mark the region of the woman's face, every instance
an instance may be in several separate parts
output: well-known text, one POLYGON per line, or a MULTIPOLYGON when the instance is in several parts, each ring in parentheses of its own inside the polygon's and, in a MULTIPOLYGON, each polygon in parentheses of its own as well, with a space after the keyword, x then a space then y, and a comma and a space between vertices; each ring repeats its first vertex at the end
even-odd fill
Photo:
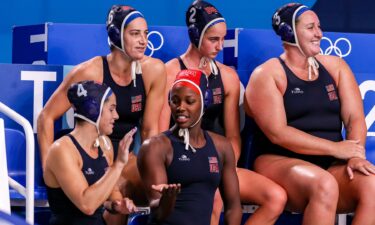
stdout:
POLYGON ((220 22, 208 28, 203 37, 200 49, 199 49, 202 55, 207 57, 211 59, 214 59, 223 48, 224 41, 224 37, 225 37, 227 29, 226 24, 225 22, 220 22))
POLYGON ((320 53, 320 41, 322 37, 322 31, 321 31, 319 18, 317 16, 313 11, 310 10, 305 12, 298 18, 296 25, 296 32, 298 39, 299 44, 302 50, 307 57, 312 56, 314 56, 320 53))
POLYGON ((144 18, 140 17, 138 17, 132 21, 125 27, 124 32, 124 47, 127 54, 134 60, 139 60, 143 58, 145 50, 146 50, 147 44, 148 38, 147 40, 148 29, 147 24, 144 18))
POLYGON ((192 125, 199 119, 201 111, 201 99, 200 95, 188 87, 184 86, 180 84, 176 84, 171 91, 170 102, 169 102, 171 110, 172 116, 176 124, 181 128, 188 128, 192 125))
POLYGON ((102 111, 100 120, 99 125, 100 134, 106 135, 110 135, 113 131, 114 124, 115 122, 119 117, 119 116, 116 110, 116 98, 114 94, 112 94, 104 103, 102 111))

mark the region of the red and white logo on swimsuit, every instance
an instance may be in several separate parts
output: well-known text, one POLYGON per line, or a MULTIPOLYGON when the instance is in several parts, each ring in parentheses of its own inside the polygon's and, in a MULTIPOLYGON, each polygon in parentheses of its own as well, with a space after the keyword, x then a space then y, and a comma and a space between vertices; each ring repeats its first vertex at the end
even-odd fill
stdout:
POLYGON ((142 110, 142 95, 138 95, 136 96, 132 96, 131 99, 131 104, 132 102, 131 108, 131 112, 138 112, 142 110))
POLYGON ((217 157, 208 157, 208 160, 210 169, 210 173, 219 173, 219 166, 217 157))
POLYGON ((221 104, 222 102, 222 93, 221 88, 214 88, 213 90, 212 88, 213 100, 213 104, 221 104))
POLYGON ((326 85, 325 87, 328 94, 329 100, 332 101, 337 100, 338 98, 337 94, 335 90, 335 88, 333 84, 328 84, 330 85, 326 85))

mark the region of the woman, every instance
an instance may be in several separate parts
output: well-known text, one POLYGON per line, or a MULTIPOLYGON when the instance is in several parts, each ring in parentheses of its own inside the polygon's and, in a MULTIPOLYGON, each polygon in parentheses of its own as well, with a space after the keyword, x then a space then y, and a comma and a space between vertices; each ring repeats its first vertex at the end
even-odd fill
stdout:
MULTIPOLYGON (((118 119, 118 115, 116 111, 116 97, 108 86, 91 81, 83 81, 72 85, 68 90, 68 99, 75 111, 76 125, 72 132, 54 142, 49 151, 44 172, 44 180, 47 187, 48 199, 51 211, 50 225, 87 224, 105 224, 103 217, 102 204, 108 199, 112 200, 106 203, 109 212, 127 214, 135 210, 135 206, 131 200, 124 198, 116 187, 117 180, 128 161, 129 150, 136 128, 128 132, 120 142, 117 160, 113 161, 113 150, 111 142, 107 135, 112 134, 114 121, 118 119)), ((112 219, 111 224, 115 223, 112 219)))
MULTIPOLYGON (((159 133, 158 120, 162 107, 164 99, 159 97, 164 91, 166 78, 164 65, 160 60, 148 57, 144 55, 147 45, 147 36, 148 30, 146 20, 140 12, 130 6, 114 5, 108 13, 107 24, 107 28, 111 50, 110 54, 106 56, 98 56, 76 66, 67 76, 45 105, 38 119, 38 139, 40 147, 42 163, 44 168, 47 151, 53 140, 54 121, 60 117, 69 109, 70 105, 66 94, 69 87, 72 83, 84 80, 91 80, 99 82, 103 82, 110 86, 117 97, 118 104, 116 109, 119 114, 119 119, 115 122, 113 132, 110 136, 113 143, 116 157, 117 145, 125 133, 129 132, 134 126, 140 127, 141 140, 143 140, 159 133)), ((126 186, 124 195, 130 196, 137 192, 139 194, 131 197, 141 205, 145 198, 141 193, 137 191, 140 183, 139 176, 135 163, 136 161, 135 157, 131 152, 129 163, 124 171, 123 178, 127 181, 122 185, 126 186)), ((129 149, 133 150, 133 146, 129 149)))
POLYGON ((322 33, 319 20, 316 14, 305 6, 300 4, 292 3, 284 6, 277 10, 272 18, 272 24, 275 31, 282 38, 284 51, 279 58, 270 59, 253 71, 245 93, 248 105, 248 114, 252 116, 259 127, 254 135, 252 147, 258 154, 254 166, 256 171, 266 176, 282 186, 287 191, 288 197, 287 207, 291 210, 304 213, 303 224, 334 224, 336 212, 342 213, 355 211, 355 216, 352 224, 375 224, 375 202, 369 196, 375 195, 375 167, 365 159, 365 152, 366 128, 360 92, 352 72, 343 59, 335 56, 319 55, 322 33), (342 123, 346 131, 346 139, 342 137, 342 123))
POLYGON ((225 218, 226 224, 240 224, 241 218, 241 208, 238 189, 238 181, 235 171, 234 156, 230 142, 223 137, 214 133, 205 131, 201 127, 201 119, 203 115, 207 85, 207 78, 200 70, 183 70, 177 74, 176 80, 173 84, 170 95, 170 104, 172 115, 176 124, 172 129, 150 139, 143 143, 138 157, 138 167, 148 195, 151 207, 150 224, 169 224, 182 225, 187 224, 206 225, 210 223, 211 214, 215 190, 219 187, 223 197, 225 208, 225 218))
MULTIPOLYGON (((226 136, 231 142, 237 163, 240 156, 241 149, 241 145, 239 123, 239 108, 240 82, 237 73, 231 68, 216 61, 215 58, 219 52, 223 49, 224 39, 226 32, 226 25, 225 20, 217 9, 212 5, 204 1, 195 1, 188 9, 186 13, 186 23, 188 27, 189 37, 191 42, 185 53, 179 57, 170 61, 166 64, 167 72, 167 83, 166 96, 176 76, 179 71, 187 68, 192 69, 198 69, 208 74, 209 86, 213 96, 213 101, 206 109, 202 121, 202 128, 226 136)), ((278 217, 283 211, 286 200, 286 195, 283 189, 275 183, 268 179, 252 171, 240 168, 236 168, 240 184, 240 190, 241 202, 246 203, 254 203, 260 206, 245 224, 252 224, 269 225, 274 224, 278 217)), ((161 118, 159 123, 162 131, 168 129, 170 118, 170 109, 165 101, 161 118)), ((217 192, 212 220, 212 225, 217 225, 219 221, 222 205, 219 194, 217 192)))

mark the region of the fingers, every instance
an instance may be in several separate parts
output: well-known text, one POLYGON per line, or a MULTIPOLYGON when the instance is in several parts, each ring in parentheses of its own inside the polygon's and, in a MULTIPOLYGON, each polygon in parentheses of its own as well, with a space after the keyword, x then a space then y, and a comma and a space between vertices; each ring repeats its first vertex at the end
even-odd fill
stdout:
POLYGON ((349 176, 349 178, 351 181, 354 177, 354 174, 352 168, 349 166, 347 166, 347 172, 349 176))
POLYGON ((152 189, 164 195, 167 194, 172 194, 179 193, 181 189, 181 184, 160 184, 158 185, 152 185, 152 189))
POLYGON ((358 140, 349 140, 347 141, 357 144, 361 143, 360 142, 360 140, 356 139, 358 140))

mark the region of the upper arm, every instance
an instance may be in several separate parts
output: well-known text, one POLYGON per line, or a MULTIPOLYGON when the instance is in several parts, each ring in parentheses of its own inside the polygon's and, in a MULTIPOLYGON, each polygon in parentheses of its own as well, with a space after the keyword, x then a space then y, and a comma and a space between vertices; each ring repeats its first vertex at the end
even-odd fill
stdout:
POLYGON ((52 172, 58 183, 58 184, 67 196, 77 207, 81 207, 83 193, 89 186, 79 166, 78 158, 73 156, 78 155, 73 148, 65 143, 57 145, 55 143, 51 148, 47 157, 47 168, 52 172))
POLYGON ((159 129, 161 132, 169 129, 170 123, 171 113, 169 105, 169 101, 168 96, 169 96, 169 92, 175 80, 176 76, 180 69, 179 66, 177 59, 172 59, 172 60, 166 63, 166 69, 167 77, 166 84, 164 92, 164 101, 162 110, 161 115, 159 121, 159 129))
POLYGON ((158 121, 160 116, 161 110, 163 106, 164 102, 164 98, 162 97, 164 93, 166 81, 166 72, 164 63, 159 60, 153 59, 149 59, 153 61, 148 63, 152 65, 148 65, 144 71, 143 78, 145 83, 146 89, 146 102, 145 111, 143 116, 142 131, 142 136, 143 140, 144 140, 159 133, 158 121))
POLYGON ((287 126, 286 115, 283 100, 283 95, 280 90, 282 87, 279 88, 273 75, 271 74, 276 72, 268 65, 262 65, 254 70, 251 76, 245 92, 247 102, 252 115, 252 116, 260 128, 269 138, 273 136, 278 134, 283 127, 287 126))
POLYGON ((231 208, 236 205, 240 205, 238 178, 236 173, 235 164, 235 160, 232 148, 230 143, 226 140, 222 140, 218 145, 218 151, 221 156, 222 166, 223 164, 222 173, 222 177, 220 185, 220 190, 221 194, 225 207, 231 208))
MULTIPOLYGON (((364 139, 365 137, 364 131, 366 128, 363 108, 363 104, 359 88, 354 76, 351 70, 347 64, 342 58, 338 58, 339 62, 338 90, 339 97, 341 105, 341 116, 343 120, 345 127, 347 131, 351 131, 354 127, 351 126, 361 126, 356 129, 362 131, 362 134, 354 134, 353 138, 358 139, 364 139)), ((351 135, 347 136, 351 139, 350 136, 351 135)))
POLYGON ((240 153, 240 139, 239 116, 239 105, 240 87, 240 83, 239 78, 236 72, 232 69, 226 66, 224 66, 222 70, 222 78, 225 91, 224 110, 224 121, 225 135, 231 142, 236 156, 239 157, 240 153))
POLYGON ((156 141, 156 138, 152 138, 145 141, 142 145, 139 153, 137 157, 137 165, 145 188, 150 201, 160 198, 160 194, 151 188, 152 185, 165 184, 169 182, 167 178, 165 160, 166 162, 166 155, 165 150, 160 143, 160 136, 158 136, 156 141))

